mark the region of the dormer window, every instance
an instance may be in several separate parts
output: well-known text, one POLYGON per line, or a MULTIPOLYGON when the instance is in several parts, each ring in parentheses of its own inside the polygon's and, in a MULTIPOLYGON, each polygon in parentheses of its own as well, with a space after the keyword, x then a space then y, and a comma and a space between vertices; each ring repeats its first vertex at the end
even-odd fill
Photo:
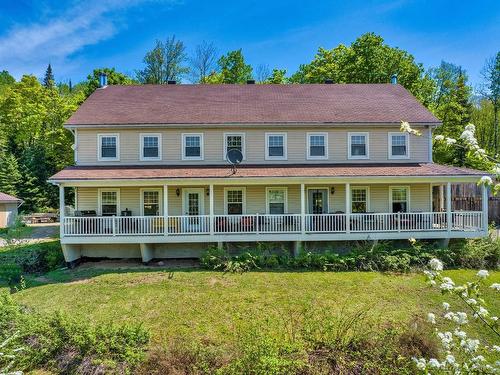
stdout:
POLYGON ((140 135, 141 147, 141 160, 145 161, 152 160, 161 160, 161 134, 152 134, 149 133, 140 135))
POLYGON ((307 159, 311 160, 315 160, 328 159, 328 133, 307 133, 307 159))
POLYGON ((182 160, 203 160, 203 134, 199 133, 188 133, 182 135, 183 143, 183 153, 182 160))
POLYGON ((409 158, 409 138, 407 133, 403 133, 397 132, 399 133, 389 133, 389 159, 405 159, 409 158))
POLYGON ((369 138, 368 133, 364 132, 358 132, 354 133, 348 133, 348 159, 369 159, 369 138))
POLYGON ((266 133, 266 160, 287 160, 287 140, 286 133, 266 133))
POLYGON ((98 134, 98 161, 119 161, 119 134, 98 134))

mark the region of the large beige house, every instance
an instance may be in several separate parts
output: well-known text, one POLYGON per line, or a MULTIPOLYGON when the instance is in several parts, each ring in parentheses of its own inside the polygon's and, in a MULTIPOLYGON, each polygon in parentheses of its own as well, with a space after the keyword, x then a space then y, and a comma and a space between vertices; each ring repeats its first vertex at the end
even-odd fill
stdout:
POLYGON ((441 239, 484 236, 487 232, 487 210, 485 198, 482 211, 453 211, 451 201, 451 184, 476 182, 483 174, 479 171, 435 164, 432 159, 432 131, 441 123, 405 89, 396 84, 216 85, 171 85, 107 86, 97 89, 64 125, 74 134, 74 165, 52 176, 50 181, 60 186, 61 240, 67 262, 83 257, 138 258, 197 257, 208 245, 243 244, 268 241, 282 242, 292 249, 321 247, 333 241, 418 238, 441 239), (64 212, 65 188, 75 188, 75 210, 64 212), (240 151, 244 160, 234 169, 227 160, 227 152, 233 149, 240 151), (418 136, 400 132, 401 120, 407 121, 423 135, 418 136))

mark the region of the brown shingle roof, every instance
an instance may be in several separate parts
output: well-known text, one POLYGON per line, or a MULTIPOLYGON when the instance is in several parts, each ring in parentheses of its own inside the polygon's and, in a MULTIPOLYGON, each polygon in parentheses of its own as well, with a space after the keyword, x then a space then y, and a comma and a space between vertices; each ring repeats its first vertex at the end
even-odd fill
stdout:
POLYGON ((231 175, 231 168, 225 165, 211 166, 79 166, 69 167, 59 172, 49 179, 54 181, 73 180, 155 179, 182 178, 213 178, 274 177, 392 177, 396 176, 407 177, 463 176, 467 177, 474 176, 483 176, 485 172, 469 169, 430 163, 414 164, 376 164, 354 165, 350 164, 310 165, 240 165, 235 175, 231 175))
POLYGON ((98 89, 86 100, 66 123, 68 125, 101 125, 154 124, 205 124, 314 123, 398 123, 403 120, 413 123, 440 123, 437 119, 406 90, 401 85, 383 84, 302 84, 300 85, 148 85, 126 86, 113 85, 102 89, 98 89))
POLYGON ((7 194, 5 193, 0 192, 0 202, 13 202, 11 203, 19 202, 22 200, 20 199, 15 197, 7 194))

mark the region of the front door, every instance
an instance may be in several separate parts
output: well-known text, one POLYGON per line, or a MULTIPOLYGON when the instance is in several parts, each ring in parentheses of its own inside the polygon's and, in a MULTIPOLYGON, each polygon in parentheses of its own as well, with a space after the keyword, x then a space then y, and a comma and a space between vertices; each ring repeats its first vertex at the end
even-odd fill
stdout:
POLYGON ((203 198, 204 188, 190 188, 188 189, 184 189, 184 200, 183 205, 184 215, 195 216, 204 214, 204 203, 203 198))
POLYGON ((328 189, 308 189, 309 214, 324 214, 328 213, 328 189))

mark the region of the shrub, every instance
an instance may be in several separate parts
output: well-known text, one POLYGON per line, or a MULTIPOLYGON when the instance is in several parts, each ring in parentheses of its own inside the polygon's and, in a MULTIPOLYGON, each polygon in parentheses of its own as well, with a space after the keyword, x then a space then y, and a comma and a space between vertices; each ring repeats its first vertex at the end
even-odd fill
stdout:
POLYGON ((13 284, 18 283, 21 279, 22 274, 22 270, 20 266, 16 264, 0 264, 0 280, 2 280, 8 283, 9 284, 13 284))
MULTIPOLYGON (((87 321, 69 317, 61 313, 43 314, 28 311, 13 301, 11 297, 4 293, 0 295, 0 342, 13 335, 12 344, 24 348, 18 354, 14 360, 13 366, 19 370, 28 371, 39 369, 46 369, 56 373, 118 373, 129 372, 143 360, 145 349, 149 341, 149 334, 140 326, 105 324, 90 325, 87 321)), ((6 364, 0 363, 0 368, 6 364)))
POLYGON ((259 268, 266 269, 299 269, 333 271, 371 271, 394 272, 408 272, 414 269, 422 269, 430 259, 437 257, 443 260, 447 267, 480 268, 498 268, 500 261, 500 240, 487 238, 485 239, 455 241, 449 248, 443 249, 432 243, 415 242, 407 247, 396 247, 393 242, 359 243, 347 254, 339 254, 331 251, 319 252, 313 252, 301 251, 297 257, 292 257, 288 254, 273 254, 268 246, 257 245, 255 250, 249 249, 241 255, 231 257, 224 249, 211 248, 202 256, 201 264, 205 268, 227 272, 243 272, 259 268))
POLYGON ((0 263, 9 263, 19 265, 23 273, 44 273, 58 268, 64 266, 64 258, 59 241, 54 241, 25 245, 13 245, 0 252, 0 263))

